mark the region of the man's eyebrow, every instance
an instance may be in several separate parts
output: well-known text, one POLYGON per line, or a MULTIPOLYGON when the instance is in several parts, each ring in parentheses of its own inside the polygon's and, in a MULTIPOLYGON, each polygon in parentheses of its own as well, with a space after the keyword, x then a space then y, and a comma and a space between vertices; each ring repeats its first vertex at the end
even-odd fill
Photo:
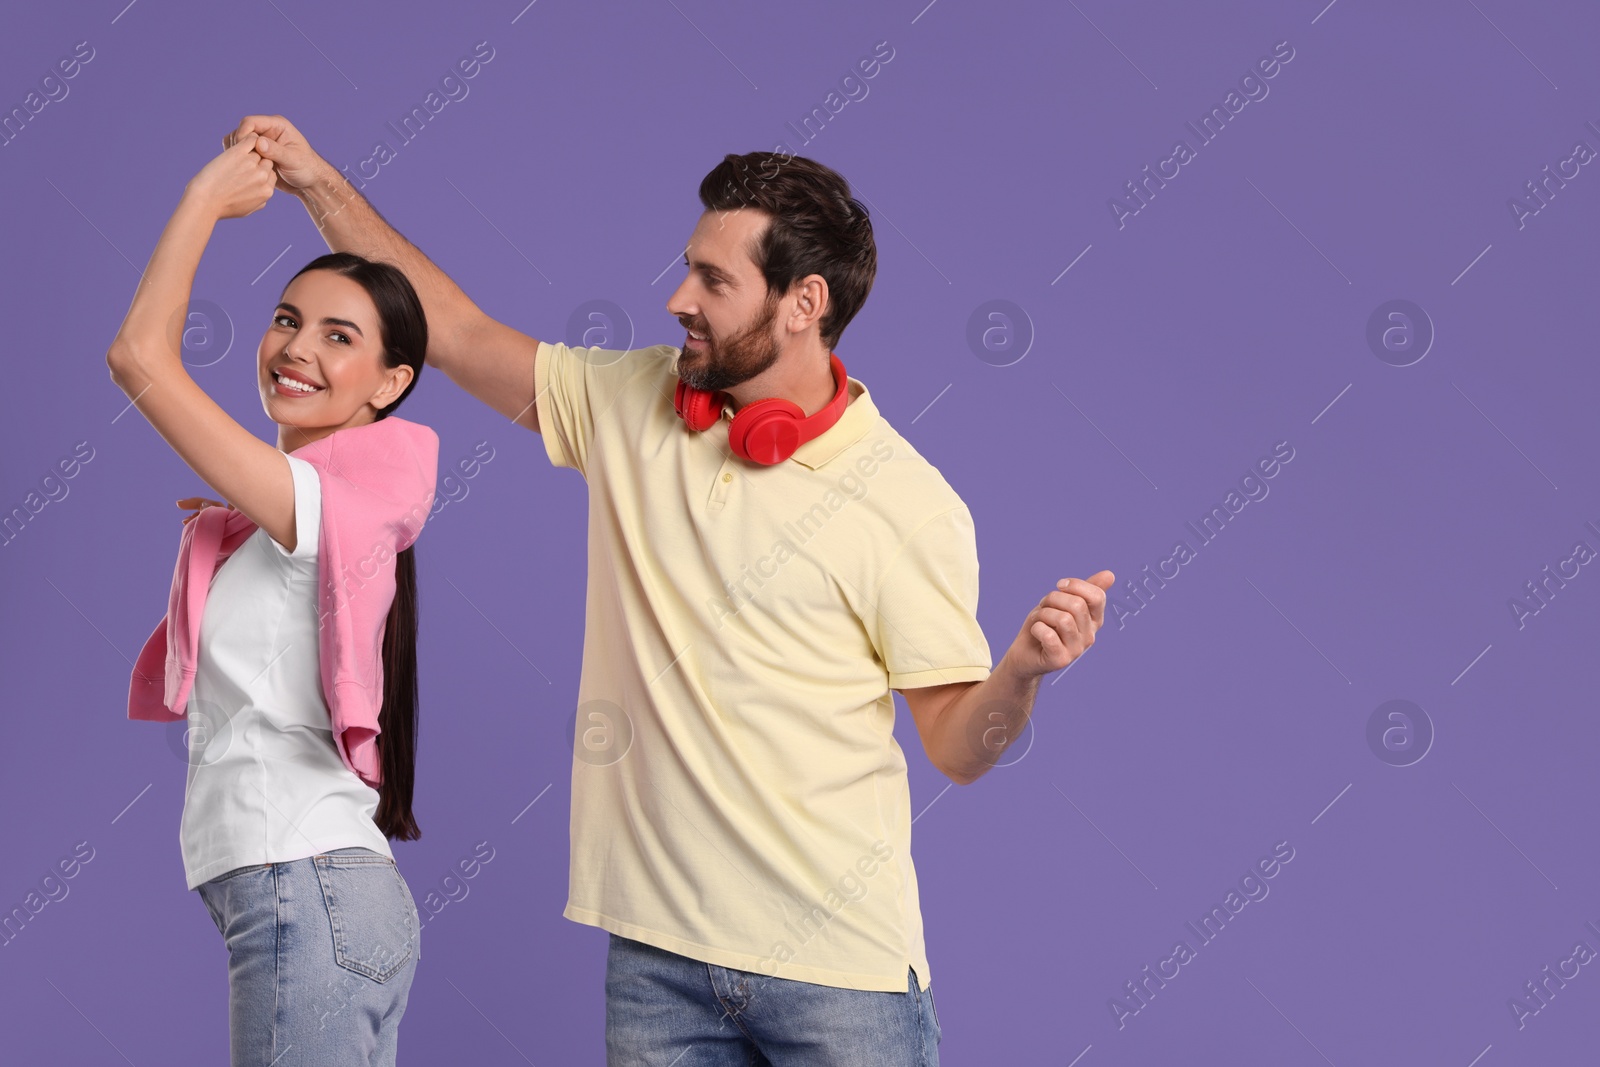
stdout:
MULTIPOLYGON (((365 337, 359 326, 348 320, 330 317, 324 317, 320 325, 337 325, 347 327, 359 335, 365 337)), ((297 318, 303 318, 301 312, 293 305, 286 302, 281 302, 276 306, 288 311, 297 318)))
POLYGON ((698 269, 705 273, 728 281, 732 281, 732 275, 715 265, 703 260, 690 261, 686 253, 684 257, 685 264, 698 269))

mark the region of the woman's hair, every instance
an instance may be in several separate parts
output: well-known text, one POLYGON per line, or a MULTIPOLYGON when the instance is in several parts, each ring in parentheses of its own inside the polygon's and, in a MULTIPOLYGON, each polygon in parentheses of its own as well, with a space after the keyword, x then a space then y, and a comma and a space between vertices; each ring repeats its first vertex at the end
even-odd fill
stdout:
MULTIPOLYGON (((422 836, 412 812, 418 722, 417 639, 418 624, 414 545, 395 555, 396 592, 388 614, 382 648, 383 688, 377 743, 382 771, 375 823, 386 837, 412 841, 422 836)), ((332 252, 312 260, 294 276, 322 269, 350 278, 364 287, 379 315, 383 363, 388 369, 408 365, 413 371, 412 381, 396 400, 377 412, 377 420, 389 416, 415 388, 423 368, 428 337, 427 325, 421 301, 405 275, 396 267, 345 252, 332 252)))
POLYGON ((772 220, 749 253, 763 272, 770 300, 783 295, 799 280, 811 274, 819 274, 828 282, 829 306, 819 325, 821 344, 830 351, 864 303, 873 285, 877 262, 873 228, 865 207, 851 195, 847 181, 830 167, 804 157, 761 151, 728 155, 703 178, 697 194, 707 211, 727 212, 744 206, 768 213, 772 220))

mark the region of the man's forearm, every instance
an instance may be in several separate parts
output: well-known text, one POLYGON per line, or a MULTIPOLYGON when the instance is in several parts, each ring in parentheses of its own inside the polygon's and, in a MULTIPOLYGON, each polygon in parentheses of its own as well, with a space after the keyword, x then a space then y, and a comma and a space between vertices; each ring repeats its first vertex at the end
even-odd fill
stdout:
POLYGON ((1023 676, 1003 657, 988 678, 969 687, 941 712, 935 725, 934 744, 941 756, 940 765, 946 774, 960 784, 970 784, 993 767, 1026 727, 1036 697, 1040 675, 1023 676))
POLYGON ((331 251, 345 251, 398 266, 411 282, 423 304, 429 327, 428 365, 445 363, 458 349, 458 338, 482 313, 455 282, 384 219, 364 196, 333 166, 324 164, 315 182, 299 191, 300 198, 331 251))

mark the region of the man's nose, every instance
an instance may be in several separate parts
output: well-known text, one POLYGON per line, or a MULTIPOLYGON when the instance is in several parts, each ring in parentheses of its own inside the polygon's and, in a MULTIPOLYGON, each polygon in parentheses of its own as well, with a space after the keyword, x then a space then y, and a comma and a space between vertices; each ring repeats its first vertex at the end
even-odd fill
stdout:
POLYGON ((684 295, 686 280, 669 296, 666 306, 668 312, 676 317, 692 317, 696 312, 684 295))

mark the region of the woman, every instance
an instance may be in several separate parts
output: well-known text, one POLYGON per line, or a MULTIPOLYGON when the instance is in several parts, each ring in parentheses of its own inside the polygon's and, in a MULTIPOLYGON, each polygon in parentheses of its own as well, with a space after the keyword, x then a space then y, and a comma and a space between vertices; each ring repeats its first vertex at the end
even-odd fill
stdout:
POLYGON ((247 431, 202 391, 181 363, 181 332, 198 263, 216 221, 252 214, 271 198, 276 174, 249 137, 223 151, 191 180, 164 231, 108 356, 112 378, 193 471, 229 505, 192 497, 177 504, 201 510, 185 519, 167 614, 144 645, 130 682, 130 718, 189 722, 190 755, 180 838, 189 889, 197 889, 228 947, 232 1064, 394 1064, 399 1024, 420 953, 418 915, 387 841, 420 836, 411 808, 417 706, 414 541, 432 504, 437 463, 437 435, 391 414, 416 385, 428 343, 422 305, 401 271, 342 252, 313 259, 285 288, 260 344, 255 368, 265 410, 277 425, 276 448, 247 431))

